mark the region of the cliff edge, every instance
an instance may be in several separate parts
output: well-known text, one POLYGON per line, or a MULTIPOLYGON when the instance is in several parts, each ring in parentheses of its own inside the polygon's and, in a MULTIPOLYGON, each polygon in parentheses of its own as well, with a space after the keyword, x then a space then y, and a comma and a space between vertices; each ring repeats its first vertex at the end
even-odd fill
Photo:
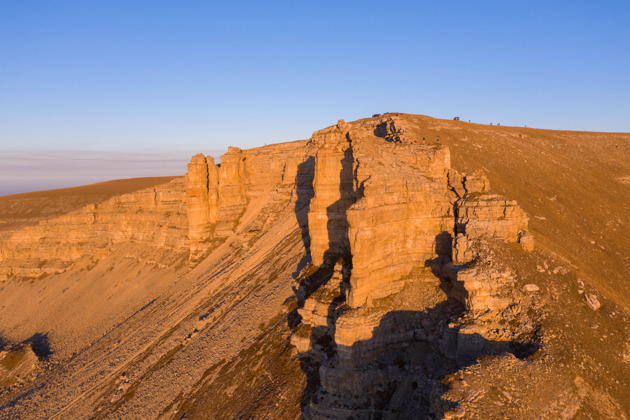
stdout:
POLYGON ((285 418, 629 418, 630 320, 628 239, 622 234, 630 222, 621 216, 630 202, 627 177, 630 173, 630 135, 624 134, 580 133, 488 126, 391 113, 336 125, 314 132, 310 139, 246 150, 231 147, 218 163, 202 153, 192 157, 186 176, 107 198, 4 230, 0 240, 0 361, 4 386, 0 391, 0 413, 5 417, 88 418, 221 418, 250 417, 285 418))

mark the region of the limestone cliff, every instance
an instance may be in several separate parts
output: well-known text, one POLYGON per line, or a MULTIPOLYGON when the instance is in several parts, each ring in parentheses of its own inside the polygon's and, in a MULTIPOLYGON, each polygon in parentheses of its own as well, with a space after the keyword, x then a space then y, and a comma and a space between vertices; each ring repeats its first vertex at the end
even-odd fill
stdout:
POLYGON ((111 198, 98 204, 92 204, 11 232, 4 232, 7 239, 0 242, 0 281, 9 277, 30 278, 63 272, 79 262, 87 268, 96 260, 110 254, 116 246, 131 241, 158 250, 161 256, 156 257, 159 264, 171 264, 183 254, 188 254, 192 266, 198 264, 210 251, 232 235, 249 207, 252 216, 265 204, 290 197, 304 152, 301 148, 305 142, 294 142, 243 151, 232 147, 222 156, 220 165, 216 165, 212 157, 199 154, 192 158, 186 177, 152 188, 111 198))
POLYGON ((246 150, 230 147, 225 155, 221 156, 221 165, 216 165, 212 157, 201 154, 195 155, 188 166, 188 172, 186 176, 186 201, 189 219, 190 262, 195 265, 223 240, 234 232, 250 203, 255 207, 279 193, 290 193, 294 186, 298 166, 304 153, 301 148, 305 142, 293 142, 246 150))
POLYGON ((202 264, 210 255, 223 254, 239 243, 265 241, 265 233, 291 213, 306 253, 297 266, 296 297, 300 319, 291 338, 306 369, 316 369, 319 384, 304 411, 305 417, 329 417, 399 415, 415 410, 428 411, 435 378, 451 363, 462 364, 480 355, 531 345, 531 324, 524 322, 520 328, 498 328, 494 320, 506 318, 506 310, 514 311, 513 274, 506 268, 499 269, 484 243, 493 240, 520 242, 531 251, 533 241, 527 231, 527 217, 516 203, 491 193, 488 179, 480 172, 467 176, 451 169, 449 148, 439 144, 421 144, 408 140, 405 127, 388 119, 344 123, 315 132, 310 140, 246 150, 231 147, 217 165, 212 157, 199 154, 192 157, 185 179, 113 198, 19 230, 0 249, 0 260, 5 277, 32 277, 63 272, 78 264, 87 267, 115 251, 117 246, 129 242, 141 245, 132 249, 142 259, 142 249, 159 250, 151 255, 158 264, 171 264, 186 254, 192 267, 202 264), (413 392, 407 389, 411 383, 416 384, 413 392), (483 323, 474 317, 483 313, 483 323))
POLYGON ((516 203, 491 194, 488 179, 480 172, 467 177, 451 169, 449 149, 439 144, 423 145, 405 138, 405 130, 387 120, 351 125, 341 121, 335 126, 314 133, 311 143, 315 146, 314 193, 308 218, 313 270, 301 278, 302 291, 298 291, 298 300, 304 300, 299 311, 302 321, 292 339, 302 357, 318 371, 321 385, 305 413, 307 418, 380 417, 384 415, 403 416, 417 410, 426 410, 431 387, 430 377, 449 363, 464 363, 486 352, 494 353, 529 344, 528 327, 496 333, 495 326, 473 320, 476 313, 493 311, 492 318, 506 316, 500 313, 517 300, 509 288, 513 280, 509 273, 485 267, 484 242, 495 240, 516 242, 527 233, 527 217, 516 203))
POLYGON ((0 280, 11 277, 24 278, 32 278, 63 272, 80 261, 84 268, 91 265, 100 258, 110 254, 115 247, 125 243, 132 242, 158 250, 163 256, 158 258, 160 264, 170 264, 187 252, 188 246, 186 238, 188 232, 186 209, 184 203, 185 192, 183 178, 178 178, 168 183, 111 198, 101 203, 88 205, 60 216, 49 219, 13 232, 8 239, 0 243, 0 280))
MULTIPOLYGON (((627 311, 608 297, 624 302, 623 294, 604 294, 590 283, 589 266, 622 279, 627 272, 622 237, 628 200, 616 200, 562 175, 549 176, 559 163, 577 180, 573 160, 587 168, 590 160, 578 153, 565 160, 541 152, 545 144, 561 144, 568 134, 438 120, 417 116, 389 114, 352 122, 341 122, 317 132, 308 140, 244 150, 230 147, 219 163, 202 153, 192 157, 186 178, 80 205, 8 224, 0 236, 0 271, 6 280, 0 287, 0 417, 19 418, 340 418, 626 418, 630 408, 628 368, 630 349, 627 311), (594 229, 620 229, 605 242, 575 235, 580 194, 615 212, 606 222, 589 225, 594 229), (603 266, 593 257, 586 264, 566 252, 583 249, 607 259, 598 249, 617 255, 618 265, 603 266), (531 165, 547 162, 534 173, 516 165, 514 155, 531 165), (554 227, 540 228, 553 219, 554 227)), ((628 174, 629 146, 624 159, 598 153, 598 159, 618 165, 617 178, 628 174)), ((585 149, 606 138, 609 146, 630 137, 601 135, 579 142, 585 149)), ((616 191, 622 199, 630 197, 630 189, 616 191)), ((571 138, 563 153, 574 150, 571 138)))
POLYGON ((354 177, 354 160, 352 146, 347 134, 345 122, 341 121, 336 126, 314 133, 312 141, 317 148, 315 158, 314 179, 313 183, 314 194, 308 215, 308 223, 311 242, 311 256, 315 265, 334 262, 337 258, 347 256, 350 252, 348 229, 347 210, 356 200, 356 195, 354 177))

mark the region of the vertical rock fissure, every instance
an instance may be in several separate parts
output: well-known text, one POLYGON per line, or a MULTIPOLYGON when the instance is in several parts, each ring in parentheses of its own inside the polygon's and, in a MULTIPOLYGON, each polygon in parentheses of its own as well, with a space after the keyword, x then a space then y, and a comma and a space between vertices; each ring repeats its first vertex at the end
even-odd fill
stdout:
POLYGON ((356 202, 356 196, 354 188, 354 160, 352 146, 350 142, 348 147, 344 152, 344 156, 341 161, 341 169, 339 177, 339 189, 340 199, 335 202, 327 208, 327 225, 329 248, 324 254, 324 264, 331 265, 339 258, 343 259, 345 267, 351 266, 351 257, 352 259, 348 234, 349 228, 347 213, 348 208, 356 202))
POLYGON ((315 160, 314 156, 309 156, 303 162, 298 165, 295 181, 296 195, 294 210, 302 238, 305 254, 298 264, 296 271, 292 274, 295 279, 311 260, 311 239, 309 230, 308 215, 310 211, 312 201, 314 194, 314 189, 313 185, 314 179, 315 160))

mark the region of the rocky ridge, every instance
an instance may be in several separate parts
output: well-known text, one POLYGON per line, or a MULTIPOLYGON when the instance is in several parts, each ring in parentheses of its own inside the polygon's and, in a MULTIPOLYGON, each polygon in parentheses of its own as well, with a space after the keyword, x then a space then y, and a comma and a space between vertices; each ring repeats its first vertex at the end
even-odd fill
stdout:
POLYGON ((500 322, 515 316, 512 274, 487 265, 490 257, 481 258, 485 242, 494 239, 523 244, 531 252, 533 244, 527 230, 527 217, 516 203, 490 193, 489 182, 482 172, 465 177, 451 168, 449 149, 440 145, 417 145, 390 121, 350 126, 341 120, 336 126, 315 133, 311 141, 316 147, 313 193, 308 220, 312 269, 301 277, 297 296, 301 321, 291 339, 301 356, 319 374, 320 386, 305 413, 306 418, 375 417, 429 411, 433 381, 447 370, 447 364, 465 364, 484 354, 493 354, 537 347, 532 337, 535 326, 531 323, 519 329, 495 328, 500 322), (511 306, 512 314, 503 314, 511 306))
POLYGON ((391 114, 353 122, 342 122, 314 133, 310 140, 246 150, 230 148, 219 164, 201 154, 192 158, 186 178, 82 208, 12 233, 9 243, 3 239, 1 269, 11 275, 2 286, 1 335, 22 343, 8 348, 30 355, 27 337, 44 330, 52 343, 50 360, 28 356, 11 385, 0 391, 1 416, 72 418, 173 417, 376 418, 395 417, 454 418, 611 417, 623 418, 630 404, 625 394, 628 344, 623 337, 624 311, 583 278, 565 258, 548 252, 549 242, 537 243, 529 230, 541 222, 539 213, 529 218, 520 205, 532 205, 522 193, 518 202, 494 193, 497 163, 482 172, 485 162, 463 171, 454 170, 452 160, 460 152, 446 144, 470 134, 463 123, 391 114), (30 283, 20 280, 49 272, 48 276, 30 283), (442 141, 435 140, 436 125, 455 131, 439 132, 442 141), (601 341, 612 352, 586 346, 601 341), (67 338, 78 332, 83 338, 74 343, 67 338), (69 321, 81 327, 63 329, 69 321), (73 345, 66 353, 59 346, 73 345))
POLYGON ((216 165, 212 157, 199 154, 192 158, 186 177, 186 199, 189 223, 190 261, 193 266, 204 258, 219 243, 234 232, 250 203, 254 205, 267 200, 269 194, 273 200, 292 191, 301 155, 299 151, 304 142, 290 142, 257 149, 244 150, 234 147, 228 148, 228 153, 221 157, 221 165, 216 165))
POLYGON ((171 264, 178 259, 180 255, 187 252, 187 218, 184 200, 185 194, 183 179, 179 178, 168 183, 111 198, 98 204, 91 204, 50 219, 43 220, 32 226, 27 226, 12 233, 8 239, 0 243, 0 282, 12 278, 41 278, 48 275, 61 273, 78 264, 85 269, 112 252, 116 247, 129 242, 139 243, 146 247, 161 249, 159 259, 161 264, 171 264))

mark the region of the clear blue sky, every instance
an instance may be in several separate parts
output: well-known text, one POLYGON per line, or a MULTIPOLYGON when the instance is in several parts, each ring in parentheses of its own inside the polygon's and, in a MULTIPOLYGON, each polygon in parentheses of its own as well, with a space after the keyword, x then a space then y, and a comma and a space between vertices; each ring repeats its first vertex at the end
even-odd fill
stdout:
POLYGON ((315 130, 334 123, 339 118, 350 120, 388 111, 418 113, 447 119, 456 116, 477 122, 561 129, 604 131, 630 131, 630 1, 620 1, 318 1, 247 2, 235 1, 56 1, 0 0, 0 151, 77 150, 140 153, 144 150, 164 152, 183 150, 213 152, 231 145, 248 147, 308 137, 315 130))

